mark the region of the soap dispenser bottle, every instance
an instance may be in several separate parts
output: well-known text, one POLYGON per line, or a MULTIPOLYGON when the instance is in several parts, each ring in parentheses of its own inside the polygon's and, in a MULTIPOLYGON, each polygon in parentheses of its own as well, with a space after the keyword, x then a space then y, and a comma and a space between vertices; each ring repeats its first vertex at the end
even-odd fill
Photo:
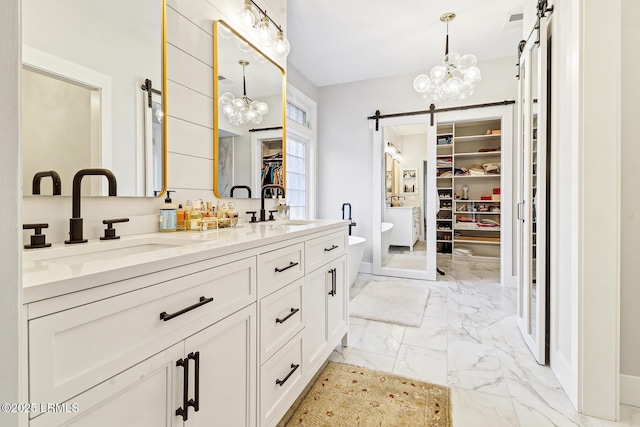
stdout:
POLYGON ((170 197, 170 193, 176 191, 171 191, 167 190, 167 195, 165 199, 165 203, 161 206, 160 210, 159 221, 160 225, 158 231, 165 232, 177 231, 177 210, 176 205, 172 203, 172 199, 170 197))

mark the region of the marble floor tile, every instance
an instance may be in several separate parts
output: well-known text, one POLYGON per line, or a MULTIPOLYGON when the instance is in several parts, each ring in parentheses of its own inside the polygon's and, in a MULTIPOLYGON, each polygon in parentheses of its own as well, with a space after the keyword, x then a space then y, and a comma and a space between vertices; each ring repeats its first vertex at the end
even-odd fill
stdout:
POLYGON ((579 418, 576 412, 568 398, 562 389, 551 388, 538 384, 508 379, 506 380, 515 410, 517 414, 521 427, 537 427, 556 426, 560 427, 577 426, 581 425, 579 418))
POLYGON ((393 370, 394 373, 428 382, 448 386, 447 363, 447 354, 446 350, 438 350, 402 344, 400 348, 393 370))
POLYGON ((422 323, 419 328, 411 327, 407 327, 402 343, 403 344, 411 345, 438 350, 447 350, 447 322, 446 318, 432 317, 423 317, 422 323))
POLYGON ((456 341, 468 342, 478 344, 493 345, 493 337, 489 329, 485 326, 475 321, 472 316, 453 313, 448 316, 448 339, 449 343, 456 341))
POLYGON ((393 372, 393 368, 395 363, 396 357, 385 356, 356 349, 349 347, 344 348, 340 347, 332 352, 329 358, 330 361, 349 364, 379 371, 389 372, 393 372))
POLYGON ((368 321, 358 339, 350 342, 350 345, 355 349, 361 350, 386 356, 395 357, 398 352, 407 326, 397 325, 375 321, 368 321))
POLYGON ((479 391, 504 397, 509 397, 509 391, 502 372, 502 367, 493 347, 485 345, 456 341, 449 341, 448 352, 448 375, 450 385, 472 390, 479 391))
POLYGON ((452 403, 452 420, 454 426, 493 427, 519 427, 518 419, 512 404, 511 399, 465 389, 457 387, 451 387, 452 403))

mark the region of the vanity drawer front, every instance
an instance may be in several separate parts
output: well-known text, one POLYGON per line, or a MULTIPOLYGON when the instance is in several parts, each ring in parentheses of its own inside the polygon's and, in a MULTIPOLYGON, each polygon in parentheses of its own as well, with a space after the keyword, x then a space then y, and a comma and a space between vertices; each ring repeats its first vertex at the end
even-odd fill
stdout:
POLYGON ((308 273, 318 268, 336 258, 342 255, 346 252, 346 248, 348 241, 348 235, 344 232, 339 232, 313 239, 305 242, 306 262, 306 272, 308 273))
POLYGON ((299 333, 260 369, 260 420, 259 425, 264 426, 275 425, 286 412, 297 397, 303 386, 302 380, 303 376, 302 355, 302 333, 299 333))
POLYGON ((260 301, 260 360, 262 364, 264 363, 281 347, 294 336, 303 329, 302 296, 302 286, 305 279, 300 279, 269 295, 260 301))
POLYGON ((258 288, 258 297, 261 298, 300 278, 304 276, 304 243, 300 243, 258 255, 258 275, 259 279, 258 288))
POLYGON ((152 286, 32 320, 28 322, 29 334, 30 398, 38 402, 62 402, 111 377, 127 368, 244 307, 256 301, 256 258, 252 257, 163 282, 152 286), (168 320, 162 320, 161 313, 165 313, 168 320))

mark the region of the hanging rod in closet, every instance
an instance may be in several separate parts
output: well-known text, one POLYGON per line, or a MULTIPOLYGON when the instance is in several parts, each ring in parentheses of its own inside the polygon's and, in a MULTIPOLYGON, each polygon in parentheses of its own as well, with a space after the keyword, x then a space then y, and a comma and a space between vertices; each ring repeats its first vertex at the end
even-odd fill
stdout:
POLYGON ((468 109, 486 107, 515 104, 515 100, 506 100, 498 102, 469 105, 455 107, 441 108, 436 109, 434 104, 431 104, 429 110, 423 110, 399 113, 383 114, 385 115, 380 114, 380 110, 376 110, 375 115, 367 117, 368 120, 375 120, 376 122, 375 130, 379 131, 379 120, 385 118, 400 117, 427 114, 431 114, 431 126, 434 126, 434 113, 451 111, 464 110, 468 109))
POLYGON ((257 128, 249 129, 249 132, 268 131, 271 130, 279 130, 283 129, 282 126, 277 126, 279 127, 275 127, 257 128))

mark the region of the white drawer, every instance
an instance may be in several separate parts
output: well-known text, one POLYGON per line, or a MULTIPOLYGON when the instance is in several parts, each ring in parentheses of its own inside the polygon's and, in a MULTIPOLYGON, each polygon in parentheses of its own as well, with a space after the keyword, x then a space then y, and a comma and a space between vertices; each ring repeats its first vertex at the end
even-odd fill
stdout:
POLYGON ((302 287, 304 280, 302 278, 273 293, 261 300, 259 304, 260 310, 260 358, 261 364, 265 363, 274 353, 295 335, 304 328, 302 308, 302 287))
POLYGON ((339 232, 313 239, 305 242, 306 268, 306 272, 308 273, 338 257, 345 253, 348 240, 348 236, 346 232, 339 232))
POLYGON ((302 333, 299 333, 260 369, 260 420, 258 424, 264 426, 275 425, 286 412, 297 397, 303 386, 302 379, 302 333))
POLYGON ((256 301, 256 258, 252 257, 228 264, 198 272, 142 289, 32 320, 28 322, 29 333, 30 399, 35 402, 62 402, 107 379, 129 367, 242 308, 256 301))
POLYGON ((297 244, 258 255, 258 297, 261 298, 304 276, 304 243, 297 244))

